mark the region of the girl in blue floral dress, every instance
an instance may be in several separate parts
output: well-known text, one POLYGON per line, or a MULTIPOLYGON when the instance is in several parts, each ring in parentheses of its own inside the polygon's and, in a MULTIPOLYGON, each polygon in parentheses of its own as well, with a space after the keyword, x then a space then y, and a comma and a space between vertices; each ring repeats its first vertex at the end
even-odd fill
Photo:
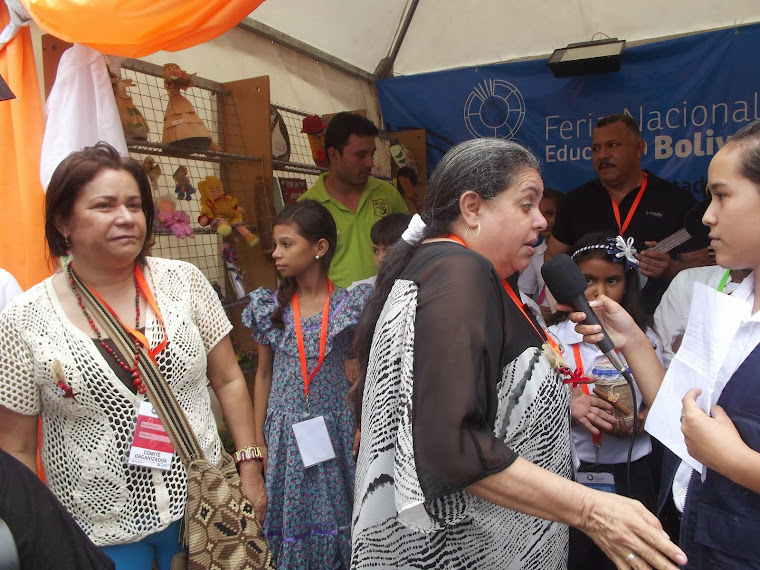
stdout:
MULTIPOLYGON (((316 201, 302 200, 284 209, 278 217, 274 229, 275 249, 272 255, 283 279, 276 293, 263 287, 251 293, 251 301, 243 313, 243 323, 253 330, 254 339, 259 343, 259 358, 254 390, 254 409, 258 441, 266 443, 262 448, 269 501, 264 529, 278 569, 349 569, 351 553, 351 519, 355 466, 352 450, 356 429, 355 416, 345 400, 349 385, 345 372, 345 361, 350 358, 354 330, 371 287, 360 286, 350 291, 333 286, 327 275, 337 240, 336 226, 330 213, 316 201), (295 430, 304 431, 312 438, 322 433, 321 448, 332 446, 334 457, 307 467, 314 459, 301 455, 295 430), (327 435, 319 429, 326 426, 327 435)), ((314 448, 313 441, 300 443, 306 454, 314 448)))

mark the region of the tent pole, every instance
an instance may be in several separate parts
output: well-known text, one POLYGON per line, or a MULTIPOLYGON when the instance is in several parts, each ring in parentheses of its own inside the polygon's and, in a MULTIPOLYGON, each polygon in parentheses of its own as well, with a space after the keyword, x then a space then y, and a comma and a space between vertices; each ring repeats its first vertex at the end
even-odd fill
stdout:
POLYGON ((392 76, 392 72, 395 61, 417 7, 420 0, 412 0, 409 8, 405 15, 401 27, 388 56, 380 61, 375 70, 375 75, 377 79, 384 79, 392 76))

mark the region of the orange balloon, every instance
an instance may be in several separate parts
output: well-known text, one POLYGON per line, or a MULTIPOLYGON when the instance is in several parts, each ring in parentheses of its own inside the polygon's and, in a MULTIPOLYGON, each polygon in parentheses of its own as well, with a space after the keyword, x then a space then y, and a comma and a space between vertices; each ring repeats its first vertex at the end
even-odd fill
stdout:
POLYGON ((214 39, 235 26, 265 0, 26 0, 20 0, 30 15, 42 30, 65 41, 84 44, 104 54, 135 58, 145 56, 161 50, 179 51, 214 39))

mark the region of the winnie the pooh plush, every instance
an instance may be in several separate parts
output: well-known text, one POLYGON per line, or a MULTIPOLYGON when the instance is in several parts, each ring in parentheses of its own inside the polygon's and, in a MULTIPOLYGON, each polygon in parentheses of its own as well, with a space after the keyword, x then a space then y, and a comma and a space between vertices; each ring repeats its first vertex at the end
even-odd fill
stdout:
POLYGON ((223 237, 229 236, 234 228, 245 240, 251 248, 260 243, 259 237, 244 226, 242 214, 246 211, 238 203, 237 199, 225 193, 220 179, 209 175, 198 186, 201 196, 201 208, 198 220, 199 224, 204 227, 210 225, 215 226, 218 234, 223 237))

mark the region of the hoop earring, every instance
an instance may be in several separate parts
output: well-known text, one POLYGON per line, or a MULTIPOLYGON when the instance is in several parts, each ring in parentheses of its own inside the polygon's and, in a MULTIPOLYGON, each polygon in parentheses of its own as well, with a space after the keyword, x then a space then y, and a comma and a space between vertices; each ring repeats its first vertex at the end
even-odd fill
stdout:
MULTIPOLYGON (((477 230, 474 237, 478 237, 480 233, 481 229, 481 225, 478 221, 476 228, 477 226, 477 230)), ((468 235, 470 227, 468 226, 466 229, 464 236, 464 239, 467 240, 468 235)))

